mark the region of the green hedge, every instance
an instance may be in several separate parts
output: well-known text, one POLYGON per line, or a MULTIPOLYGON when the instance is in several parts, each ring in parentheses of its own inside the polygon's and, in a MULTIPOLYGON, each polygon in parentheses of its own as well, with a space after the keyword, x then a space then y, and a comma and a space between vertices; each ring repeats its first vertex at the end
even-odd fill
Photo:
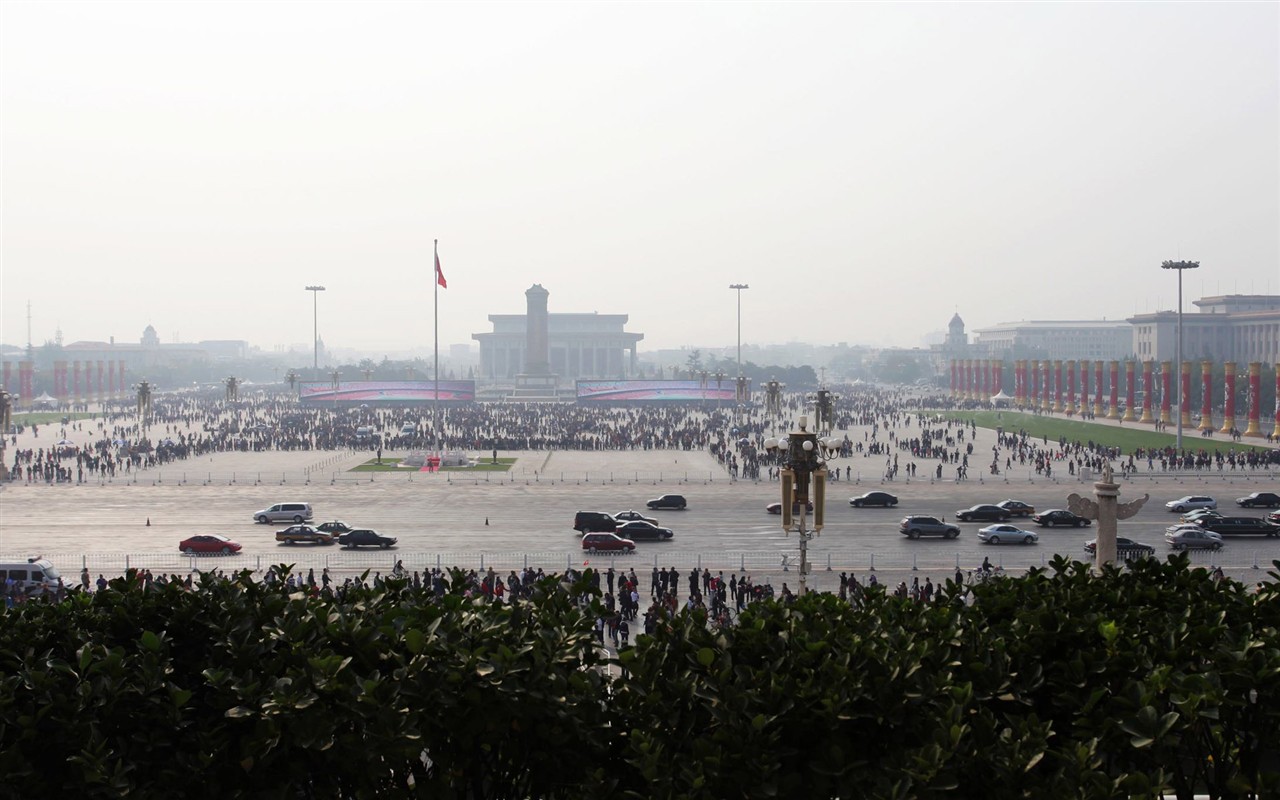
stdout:
POLYGON ((532 600, 515 606, 493 605, 452 592, 440 599, 398 583, 350 592, 343 600, 283 593, 241 575, 231 580, 202 576, 197 591, 116 581, 112 591, 17 607, 0 618, 0 795, 38 796, 54 785, 79 797, 866 797, 1099 798, 1201 793, 1216 797, 1280 796, 1280 596, 1270 582, 1256 592, 1231 581, 1218 583, 1177 557, 1093 576, 1084 565, 1057 560, 1049 570, 968 588, 948 584, 935 604, 895 599, 876 589, 853 606, 829 595, 752 605, 731 629, 710 629, 703 614, 682 612, 609 665, 598 654, 588 587, 542 583, 532 600))

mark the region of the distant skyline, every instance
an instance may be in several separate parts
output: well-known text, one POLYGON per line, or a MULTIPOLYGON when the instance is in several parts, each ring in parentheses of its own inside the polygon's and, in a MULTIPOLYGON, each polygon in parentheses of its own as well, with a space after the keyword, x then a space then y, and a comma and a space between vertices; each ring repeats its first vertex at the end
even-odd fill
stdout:
POLYGON ((1273 3, 683 3, 539 4, 6 2, 0 5, 0 342, 25 345, 30 300, 35 345, 54 338, 135 341, 150 323, 163 341, 240 338, 268 350, 312 341, 312 284, 320 284, 319 336, 333 348, 393 353, 432 346, 432 239, 450 287, 439 291, 441 351, 489 328, 487 314, 524 313, 524 289, 542 283, 552 312, 627 313, 644 350, 731 346, 737 333, 735 282, 751 285, 741 296, 744 346, 792 342, 920 346, 958 310, 968 330, 1029 319, 1116 319, 1175 306, 1177 282, 1159 266, 1166 259, 1199 260, 1202 268, 1185 276, 1185 301, 1214 294, 1280 294, 1280 5, 1273 3))

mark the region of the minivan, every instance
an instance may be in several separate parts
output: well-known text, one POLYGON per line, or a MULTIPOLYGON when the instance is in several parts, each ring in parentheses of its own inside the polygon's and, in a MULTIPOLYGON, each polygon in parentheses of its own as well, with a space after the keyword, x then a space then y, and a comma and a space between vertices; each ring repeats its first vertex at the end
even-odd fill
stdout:
POLYGON ((254 513, 253 517, 255 522, 264 524, 269 523, 290 521, 296 523, 301 523, 312 519, 314 513, 309 503, 290 502, 276 504, 265 509, 254 513))
POLYGON ((606 512, 578 511, 575 516, 573 528, 580 533, 595 532, 614 532, 618 526, 616 519, 606 512))
POLYGON ((0 562, 0 586, 7 585, 9 579, 14 579, 17 590, 28 594, 37 594, 47 591, 57 591, 62 574, 48 560, 37 557, 28 559, 24 562, 0 562))

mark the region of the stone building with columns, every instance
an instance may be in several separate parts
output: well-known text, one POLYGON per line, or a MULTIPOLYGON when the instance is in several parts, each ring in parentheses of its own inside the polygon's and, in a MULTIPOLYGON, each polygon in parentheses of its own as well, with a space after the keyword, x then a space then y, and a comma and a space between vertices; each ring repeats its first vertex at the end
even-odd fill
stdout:
POLYGON ((566 383, 579 378, 604 378, 613 379, 634 377, 637 370, 637 344, 645 335, 623 330, 630 316, 623 314, 575 313, 549 313, 547 301, 549 291, 536 284, 526 291, 527 314, 492 314, 487 317, 493 327, 493 331, 471 334, 480 347, 480 367, 475 378, 482 383, 513 384, 520 378, 551 377, 566 383))

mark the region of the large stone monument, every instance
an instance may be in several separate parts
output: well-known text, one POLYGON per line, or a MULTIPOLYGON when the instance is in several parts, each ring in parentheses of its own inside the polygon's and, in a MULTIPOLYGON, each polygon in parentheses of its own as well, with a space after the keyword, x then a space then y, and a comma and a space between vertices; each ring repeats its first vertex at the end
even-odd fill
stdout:
POLYGON ((1068 507, 1071 512, 1088 519, 1097 521, 1097 529, 1095 555, 1095 565, 1100 567, 1108 563, 1115 563, 1117 552, 1117 521, 1133 517, 1149 499, 1149 494, 1144 494, 1143 498, 1124 504, 1119 504, 1120 485, 1114 482, 1112 469, 1109 462, 1104 468, 1101 480, 1094 484, 1097 501, 1091 500, 1075 493, 1068 495, 1068 507))
POLYGON ((548 297, 550 293, 539 284, 535 284, 525 292, 527 300, 525 360, 523 371, 516 377, 516 394, 525 397, 541 396, 555 397, 558 377, 551 372, 550 363, 548 297))

